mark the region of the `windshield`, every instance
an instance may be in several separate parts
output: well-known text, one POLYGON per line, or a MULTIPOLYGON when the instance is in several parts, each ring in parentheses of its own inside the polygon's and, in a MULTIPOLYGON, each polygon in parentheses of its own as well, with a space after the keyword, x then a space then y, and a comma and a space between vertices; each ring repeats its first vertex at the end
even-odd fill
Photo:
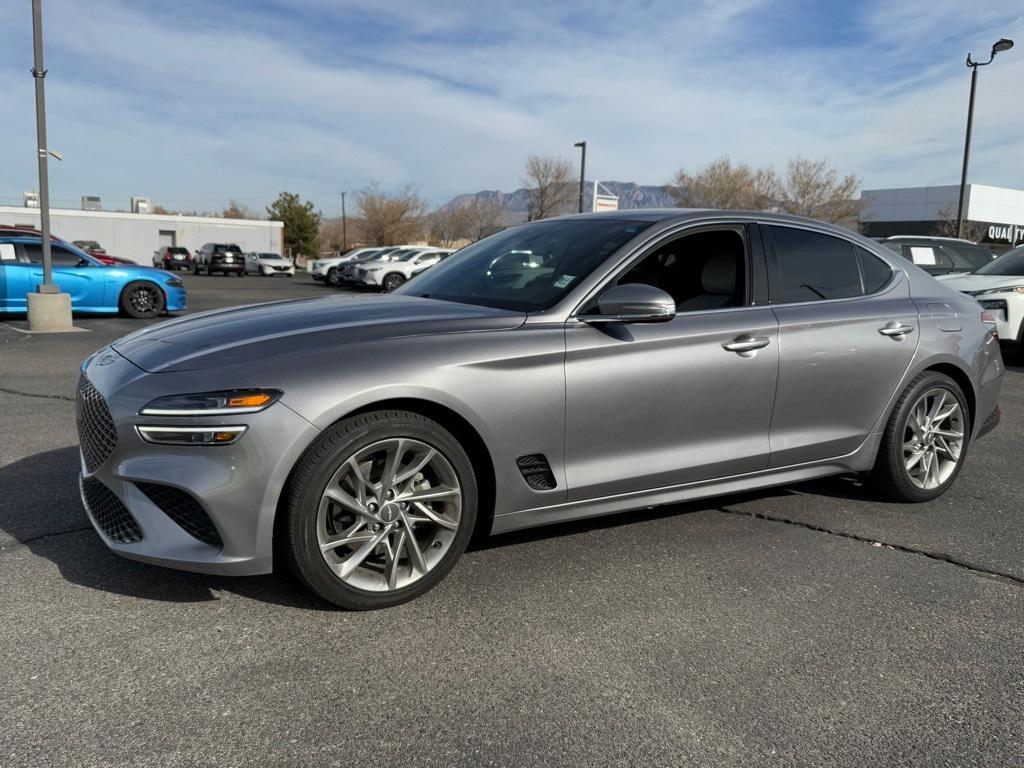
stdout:
POLYGON ((617 219, 570 219, 538 222, 506 230, 466 247, 396 292, 458 302, 519 311, 536 312, 550 309, 607 258, 649 226, 652 222, 617 219))
POLYGON ((974 274, 1002 276, 1024 276, 1024 245, 1007 252, 976 270, 974 274))

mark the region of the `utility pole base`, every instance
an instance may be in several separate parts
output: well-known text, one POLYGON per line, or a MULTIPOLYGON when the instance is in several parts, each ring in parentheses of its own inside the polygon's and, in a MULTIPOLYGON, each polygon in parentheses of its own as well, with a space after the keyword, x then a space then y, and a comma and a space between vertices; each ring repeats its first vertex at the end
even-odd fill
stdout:
POLYGON ((71 298, 69 293, 28 293, 27 298, 27 311, 28 329, 32 332, 65 332, 74 330, 72 322, 71 298))

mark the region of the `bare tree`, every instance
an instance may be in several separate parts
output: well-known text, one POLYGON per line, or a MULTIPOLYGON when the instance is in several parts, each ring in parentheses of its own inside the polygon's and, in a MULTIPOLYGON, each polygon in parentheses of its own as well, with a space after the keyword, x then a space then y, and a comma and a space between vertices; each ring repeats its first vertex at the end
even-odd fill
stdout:
POLYGON ((258 219, 259 217, 256 212, 232 198, 229 202, 228 206, 224 210, 221 215, 222 218, 237 219, 258 219))
POLYGON ((684 170, 678 171, 671 183, 670 189, 679 207, 728 209, 735 210, 762 210, 772 207, 779 186, 776 174, 770 169, 756 169, 744 163, 734 165, 728 157, 720 157, 692 175, 684 170))
POLYGON ((526 161, 522 181, 528 189, 528 220, 533 221, 568 212, 577 195, 574 179, 574 166, 567 160, 551 156, 529 155, 526 161))
POLYGON ((457 241, 468 238, 469 221, 467 215, 467 206, 447 206, 437 210, 430 216, 429 229, 429 240, 445 248, 452 247, 457 241))
POLYGON ((938 222, 935 234, 942 237, 963 238, 977 243, 986 235, 986 229, 978 223, 964 220, 961 228, 958 229, 956 219, 956 206, 951 203, 938 211, 938 222))
POLYGON ((465 206, 466 223, 465 237, 471 241, 475 241, 494 233, 501 228, 503 221, 503 207, 496 201, 474 199, 465 206))
POLYGON ((390 245, 407 243, 421 238, 428 203, 417 191, 414 186, 408 186, 393 194, 386 193, 373 183, 358 194, 359 215, 362 220, 362 234, 365 241, 374 245, 390 245))
POLYGON ((863 204, 858 195, 861 180, 853 174, 842 175, 825 160, 812 161, 802 157, 798 157, 789 161, 786 173, 780 182, 778 195, 781 206, 788 213, 812 218, 849 227, 856 228, 863 204))
POLYGON ((362 232, 362 221, 358 216, 348 215, 343 229, 341 217, 321 221, 320 236, 322 244, 330 250, 340 252, 347 242, 349 248, 366 242, 362 232))

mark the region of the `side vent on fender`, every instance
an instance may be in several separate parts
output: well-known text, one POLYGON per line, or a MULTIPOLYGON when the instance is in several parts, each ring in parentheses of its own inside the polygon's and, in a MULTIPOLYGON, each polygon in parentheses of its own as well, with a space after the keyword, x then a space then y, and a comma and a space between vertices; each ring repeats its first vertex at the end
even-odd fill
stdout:
POLYGON ((547 459, 543 454, 531 454, 518 457, 516 463, 524 479, 531 489, 541 491, 556 489, 557 484, 547 459))

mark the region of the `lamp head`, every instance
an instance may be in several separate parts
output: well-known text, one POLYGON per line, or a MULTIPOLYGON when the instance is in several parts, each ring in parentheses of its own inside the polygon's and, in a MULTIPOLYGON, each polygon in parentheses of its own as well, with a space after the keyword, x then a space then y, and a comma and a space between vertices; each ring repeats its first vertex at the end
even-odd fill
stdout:
POLYGON ((993 56, 997 53, 1011 49, 1014 45, 1014 41, 1012 39, 1002 38, 992 46, 992 52, 993 56))

